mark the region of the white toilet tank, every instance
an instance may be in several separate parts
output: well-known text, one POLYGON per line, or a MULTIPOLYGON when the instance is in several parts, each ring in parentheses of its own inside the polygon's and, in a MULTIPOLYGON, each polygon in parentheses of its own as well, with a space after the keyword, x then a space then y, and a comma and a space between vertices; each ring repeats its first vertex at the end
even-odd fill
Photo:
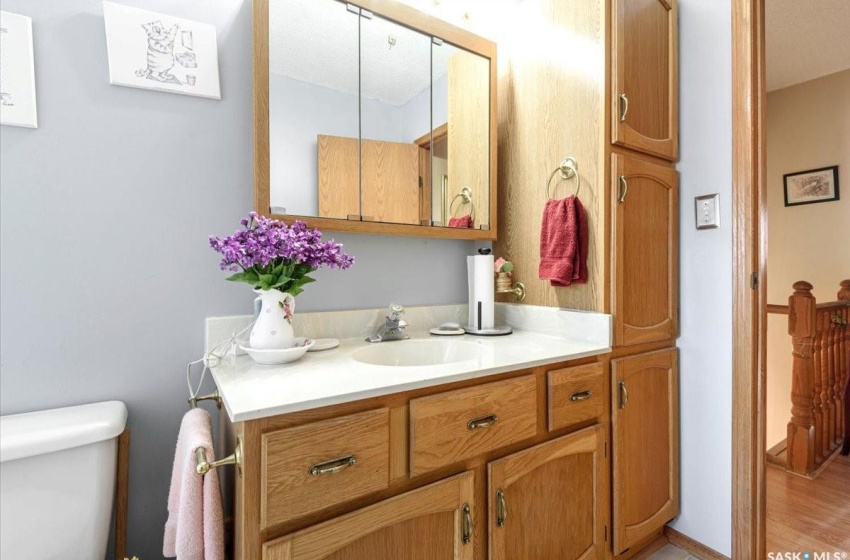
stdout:
POLYGON ((101 560, 105 558, 112 511, 116 473, 117 437, 125 428, 127 413, 125 404, 115 401, 0 417, 0 559, 50 559, 101 560))

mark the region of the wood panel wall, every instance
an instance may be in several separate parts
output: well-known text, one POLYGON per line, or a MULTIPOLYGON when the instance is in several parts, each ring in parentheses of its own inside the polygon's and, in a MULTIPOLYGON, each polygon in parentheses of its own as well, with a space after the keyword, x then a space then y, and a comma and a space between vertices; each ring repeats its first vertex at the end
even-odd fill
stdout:
MULTIPOLYGON (((494 244, 494 253, 515 263, 514 281, 525 283, 527 296, 523 303, 607 312, 606 267, 609 243, 605 233, 608 229, 608 180, 605 163, 607 146, 606 59, 606 3, 602 0, 575 3, 556 0, 536 0, 522 4, 524 16, 535 20, 522 23, 523 35, 499 44, 500 70, 499 81, 498 150, 499 238, 494 244), (589 226, 588 284, 556 288, 538 278, 541 220, 546 198, 546 180, 565 157, 572 157, 577 161, 582 182, 580 198, 587 211, 589 226)), ((562 198, 575 192, 575 181, 556 178, 552 184, 553 197, 562 198)))

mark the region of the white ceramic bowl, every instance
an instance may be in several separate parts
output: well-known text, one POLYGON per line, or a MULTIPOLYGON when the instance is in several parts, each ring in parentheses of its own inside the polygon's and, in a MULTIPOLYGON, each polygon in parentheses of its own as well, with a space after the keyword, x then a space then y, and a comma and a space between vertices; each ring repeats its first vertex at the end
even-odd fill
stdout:
POLYGON ((292 347, 284 349, 253 349, 244 345, 238 346, 244 351, 258 364, 269 365, 283 364, 297 361, 304 356, 307 351, 313 346, 314 340, 304 337, 296 337, 292 347))

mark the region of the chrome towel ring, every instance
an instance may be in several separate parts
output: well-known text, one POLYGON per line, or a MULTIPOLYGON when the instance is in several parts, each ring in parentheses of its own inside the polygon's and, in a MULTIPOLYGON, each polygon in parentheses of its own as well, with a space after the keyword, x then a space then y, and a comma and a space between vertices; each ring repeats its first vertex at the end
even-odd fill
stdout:
POLYGON ((579 174, 576 160, 572 158, 565 158, 560 164, 550 175, 546 187, 546 193, 547 199, 552 199, 550 192, 551 182, 555 175, 559 173, 561 178, 565 180, 575 177, 577 185, 575 195, 578 196, 581 186, 581 179, 579 174))
POLYGON ((472 191, 467 187, 463 187, 460 193, 458 194, 450 201, 449 212, 452 217, 457 217, 454 210, 456 201, 460 200, 460 203, 456 206, 458 211, 465 204, 470 205, 470 216, 474 221, 475 213, 475 206, 472 197, 472 191))

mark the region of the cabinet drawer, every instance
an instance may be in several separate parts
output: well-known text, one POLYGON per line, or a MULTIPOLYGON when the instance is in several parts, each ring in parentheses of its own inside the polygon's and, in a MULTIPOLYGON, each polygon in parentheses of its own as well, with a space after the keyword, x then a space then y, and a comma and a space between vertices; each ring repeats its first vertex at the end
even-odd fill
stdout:
POLYGON ((262 438, 261 526, 267 528, 388 487, 389 477, 389 408, 360 413, 267 433, 262 438))
POLYGON ((602 365, 598 363, 555 370, 548 372, 548 426, 550 431, 566 427, 587 420, 599 417, 604 414, 604 378, 602 365))
POLYGON ((411 476, 415 476, 436 468, 454 463, 534 436, 536 431, 536 381, 532 374, 511 379, 410 400, 411 476))

